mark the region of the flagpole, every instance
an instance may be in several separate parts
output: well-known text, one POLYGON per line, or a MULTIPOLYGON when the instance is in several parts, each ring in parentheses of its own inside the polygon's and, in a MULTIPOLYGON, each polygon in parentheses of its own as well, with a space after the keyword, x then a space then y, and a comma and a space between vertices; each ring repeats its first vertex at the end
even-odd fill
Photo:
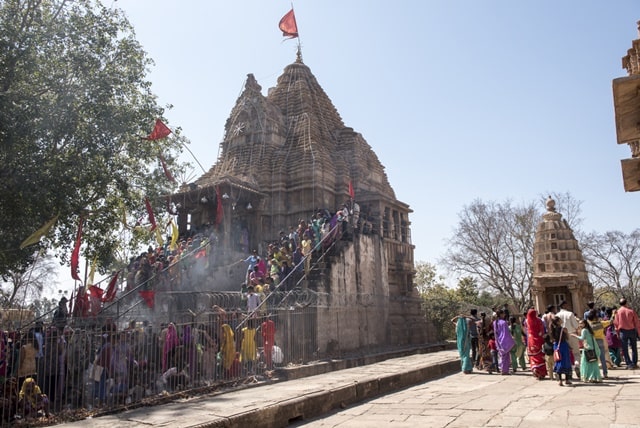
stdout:
POLYGON ((195 156, 193 153, 183 142, 179 141, 182 146, 188 151, 203 171, 205 173, 207 172, 199 161, 195 156))
POLYGON ((295 12, 293 2, 292 0, 291 4, 291 8, 294 13, 294 21, 296 26, 297 34, 297 40, 298 38, 297 45, 297 52, 296 57, 297 55, 297 59, 300 63, 304 62, 302 61, 301 42, 300 33, 297 24, 297 20, 295 20, 295 12))

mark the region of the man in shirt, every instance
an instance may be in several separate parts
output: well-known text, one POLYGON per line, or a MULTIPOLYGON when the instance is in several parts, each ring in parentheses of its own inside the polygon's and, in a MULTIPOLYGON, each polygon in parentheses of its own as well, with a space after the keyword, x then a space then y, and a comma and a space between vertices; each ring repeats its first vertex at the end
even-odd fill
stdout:
POLYGON ((621 298, 619 303, 620 307, 615 314, 614 323, 619 335, 622 345, 623 356, 626 364, 626 369, 636 369, 638 360, 637 343, 638 334, 640 333, 640 322, 635 311, 627 306, 627 302, 625 298, 621 298), (631 359, 629 356, 629 347, 631 347, 631 359))
POLYGON ((572 352, 574 356, 574 361, 578 362, 577 367, 579 367, 580 357, 579 345, 578 340, 573 334, 577 334, 578 324, 578 320, 573 312, 567 310, 567 301, 562 301, 559 306, 560 310, 555 314, 562 320, 562 326, 566 328, 569 334, 568 341, 572 352))
POLYGON ((260 304, 260 296, 254 292, 254 287, 250 285, 248 288, 247 301, 247 310, 250 314, 256 310, 260 304))

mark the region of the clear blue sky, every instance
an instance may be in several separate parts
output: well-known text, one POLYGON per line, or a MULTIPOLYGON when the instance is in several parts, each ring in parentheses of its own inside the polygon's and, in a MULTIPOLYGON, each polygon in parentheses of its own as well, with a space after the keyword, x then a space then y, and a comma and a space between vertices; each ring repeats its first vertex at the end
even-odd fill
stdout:
MULTIPOLYGON (((550 192, 569 192, 583 203, 584 231, 620 230, 629 233, 639 226, 640 193, 624 193, 619 160, 630 157, 629 146, 616 144, 611 80, 626 75, 620 60, 637 36, 636 22, 640 17, 640 4, 635 0, 597 1, 515 1, 441 0, 385 1, 303 0, 294 2, 304 60, 335 105, 346 125, 361 133, 381 159, 398 198, 412 207, 412 233, 417 261, 437 262, 464 206, 475 200, 528 202, 550 192)), ((123 9, 136 29, 137 37, 155 63, 149 77, 161 104, 175 106, 165 114, 171 127, 180 126, 191 141, 190 148, 206 170, 215 162, 225 123, 249 73, 254 73, 265 94, 288 64, 295 60, 295 41, 284 41, 276 25, 292 4, 282 0, 183 1, 173 0, 120 0, 112 4, 123 9)), ((203 173, 196 164, 194 174, 203 173)))

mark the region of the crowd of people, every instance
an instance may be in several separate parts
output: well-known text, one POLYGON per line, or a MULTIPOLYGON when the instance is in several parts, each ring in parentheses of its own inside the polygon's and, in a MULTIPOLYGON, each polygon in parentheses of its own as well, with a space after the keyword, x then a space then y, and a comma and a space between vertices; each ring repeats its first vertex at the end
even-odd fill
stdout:
POLYGON ((118 328, 115 322, 108 320, 98 329, 92 330, 75 329, 67 325, 59 329, 55 323, 45 324, 38 322, 25 332, 16 331, 9 334, 0 331, 0 382, 3 387, 0 396, 0 417, 4 422, 22 418, 44 416, 67 409, 122 405, 165 391, 170 392, 199 386, 212 385, 216 382, 251 375, 264 374, 282 361, 282 350, 275 344, 277 319, 268 316, 245 319, 245 313, 215 307, 207 322, 179 324, 171 322, 154 327, 151 323, 132 320, 123 328, 118 328))
MULTIPOLYGON (((151 322, 132 320, 128 322, 104 317, 104 291, 94 286, 73 298, 70 306, 66 297, 62 297, 50 322, 37 321, 26 329, 0 333, 0 421, 10 421, 20 418, 44 417, 67 409, 122 405, 165 391, 173 391, 205 385, 249 375, 264 374, 283 361, 283 353, 276 343, 277 318, 269 314, 267 305, 259 311, 260 304, 272 290, 289 291, 309 268, 312 257, 328 247, 341 233, 348 230, 349 219, 354 220, 353 212, 346 205, 334 214, 320 209, 309 222, 302 220, 287 233, 280 231, 278 238, 268 243, 262 257, 257 250, 236 263, 247 263, 247 274, 243 284, 245 308, 222 308, 214 305, 206 322, 168 322, 155 325, 151 322)), ((187 288, 204 275, 216 256, 215 245, 218 239, 212 231, 204 230, 190 234, 172 245, 170 238, 160 246, 149 248, 131 260, 126 273, 126 286, 121 295, 137 296, 133 291, 170 291, 187 288)))
POLYGON ((580 316, 567 309, 568 305, 565 300, 557 306, 550 305, 542 315, 532 306, 524 315, 516 314, 511 315, 508 306, 493 309, 490 315, 484 312, 478 314, 478 309, 471 309, 469 314, 458 315, 452 319, 456 326, 456 339, 463 373, 469 374, 476 370, 505 375, 529 369, 536 379, 555 379, 559 385, 572 385, 575 380, 590 383, 600 383, 609 378, 609 371, 617 368, 638 369, 637 339, 640 334, 640 322, 635 311, 628 306, 626 299, 621 298, 618 307, 596 307, 594 301, 587 304, 588 309, 580 316))

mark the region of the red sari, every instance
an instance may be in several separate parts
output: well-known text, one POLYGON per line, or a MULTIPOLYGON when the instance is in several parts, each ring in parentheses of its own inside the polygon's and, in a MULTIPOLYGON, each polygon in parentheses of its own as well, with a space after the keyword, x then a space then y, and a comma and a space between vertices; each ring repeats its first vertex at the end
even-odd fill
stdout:
POLYGON ((537 315, 537 311, 533 308, 528 311, 526 316, 527 328, 527 351, 532 372, 537 379, 544 379, 547 375, 547 371, 543 349, 544 339, 544 323, 537 315))

